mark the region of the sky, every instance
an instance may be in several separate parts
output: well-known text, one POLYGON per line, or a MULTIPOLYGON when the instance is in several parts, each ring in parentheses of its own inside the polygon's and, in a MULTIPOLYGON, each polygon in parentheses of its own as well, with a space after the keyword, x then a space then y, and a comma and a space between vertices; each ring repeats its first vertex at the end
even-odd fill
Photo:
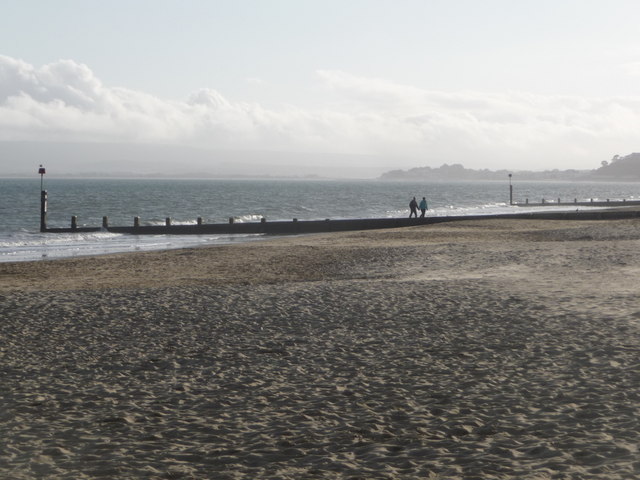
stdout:
POLYGON ((599 168, 601 161, 640 150, 640 37, 637 33, 640 3, 635 0, 109 0, 0 0, 0 142, 75 142, 180 146, 257 155, 256 162, 270 162, 281 151, 290 162, 312 162, 339 170, 346 165, 370 175, 393 169, 460 163, 469 168, 528 170, 599 168))

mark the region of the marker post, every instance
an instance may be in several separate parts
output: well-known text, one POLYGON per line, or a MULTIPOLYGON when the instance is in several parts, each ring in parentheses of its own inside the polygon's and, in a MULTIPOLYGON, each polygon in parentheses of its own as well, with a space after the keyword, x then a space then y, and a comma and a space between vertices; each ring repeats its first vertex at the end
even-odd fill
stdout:
POLYGON ((41 177, 41 211, 40 232, 46 232, 47 228, 47 192, 44 188, 44 176, 46 172, 45 168, 41 164, 38 172, 41 177))

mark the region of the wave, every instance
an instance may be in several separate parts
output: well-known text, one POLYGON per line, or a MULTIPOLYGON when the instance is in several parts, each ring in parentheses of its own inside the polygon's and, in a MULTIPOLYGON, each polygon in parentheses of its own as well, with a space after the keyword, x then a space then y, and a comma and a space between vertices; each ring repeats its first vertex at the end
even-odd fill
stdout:
POLYGON ((106 232, 96 232, 94 233, 47 234, 26 234, 0 235, 0 262, 28 261, 64 258, 82 256, 89 256, 137 251, 145 251, 175 249, 189 247, 251 241, 260 238, 261 235, 137 235, 117 234, 106 232))
POLYGON ((245 214, 247 215, 233 216, 234 222, 242 223, 253 222, 261 221, 264 218, 263 215, 257 214, 245 214))

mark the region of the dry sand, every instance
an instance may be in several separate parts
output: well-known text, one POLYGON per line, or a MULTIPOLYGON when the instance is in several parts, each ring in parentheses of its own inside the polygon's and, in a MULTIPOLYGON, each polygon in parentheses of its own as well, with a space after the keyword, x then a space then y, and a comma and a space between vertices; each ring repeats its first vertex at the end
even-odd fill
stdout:
POLYGON ((393 230, 313 235, 240 245, 0 265, 0 478, 7 479, 264 479, 640 479, 640 254, 640 220, 574 221, 481 220, 393 230))

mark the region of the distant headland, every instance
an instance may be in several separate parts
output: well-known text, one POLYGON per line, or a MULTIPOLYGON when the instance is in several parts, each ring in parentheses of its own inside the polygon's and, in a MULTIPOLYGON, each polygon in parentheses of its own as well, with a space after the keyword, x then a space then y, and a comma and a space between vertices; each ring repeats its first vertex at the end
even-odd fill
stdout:
POLYGON ((615 155, 610 161, 602 161, 600 168, 589 170, 580 170, 572 169, 566 170, 526 171, 477 169, 469 169, 460 164, 449 165, 445 164, 436 168, 426 166, 413 168, 406 170, 394 170, 384 173, 380 176, 380 180, 404 180, 408 181, 425 180, 455 180, 480 181, 503 180, 510 174, 517 175, 518 180, 547 181, 640 181, 640 153, 633 153, 626 156, 615 155))

